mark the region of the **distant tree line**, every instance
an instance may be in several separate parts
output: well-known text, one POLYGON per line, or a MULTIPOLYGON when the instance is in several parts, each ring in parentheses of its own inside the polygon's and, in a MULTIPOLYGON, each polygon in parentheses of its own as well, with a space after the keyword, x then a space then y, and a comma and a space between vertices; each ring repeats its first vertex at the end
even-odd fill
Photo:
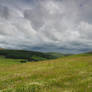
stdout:
POLYGON ((2 55, 6 57, 6 58, 19 59, 26 59, 28 61, 37 61, 49 59, 55 59, 56 57, 52 55, 45 53, 33 51, 29 51, 19 50, 0 50, 0 55, 2 55))

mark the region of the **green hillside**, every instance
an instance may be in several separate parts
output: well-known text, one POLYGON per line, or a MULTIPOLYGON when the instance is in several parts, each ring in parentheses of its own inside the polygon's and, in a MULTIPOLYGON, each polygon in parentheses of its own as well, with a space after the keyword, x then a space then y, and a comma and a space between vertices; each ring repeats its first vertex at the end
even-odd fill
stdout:
POLYGON ((49 54, 58 58, 58 57, 62 57, 67 55, 66 54, 54 52, 50 52, 46 54, 49 54))
POLYGON ((30 61, 28 62, 33 61, 38 61, 51 59, 55 59, 58 57, 55 55, 51 55, 53 54, 39 52, 33 51, 17 50, 13 50, 1 49, 0 51, 0 55, 6 57, 4 58, 17 59, 22 59, 23 63, 24 61, 26 62, 30 61))
POLYGON ((0 92, 92 92, 92 54, 90 53, 91 54, 86 54, 74 55, 60 58, 53 60, 46 60, 42 62, 43 61, 35 62, 31 62, 23 63, 17 62, 21 59, 10 59, 4 58, 2 55, 0 58, 0 92))

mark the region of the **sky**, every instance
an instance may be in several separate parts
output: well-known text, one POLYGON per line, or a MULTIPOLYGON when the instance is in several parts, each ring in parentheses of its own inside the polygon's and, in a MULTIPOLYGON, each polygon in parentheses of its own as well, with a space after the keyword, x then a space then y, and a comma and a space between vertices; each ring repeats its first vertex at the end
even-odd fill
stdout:
POLYGON ((92 0, 0 0, 0 48, 17 49, 33 50, 38 51, 52 52, 71 53, 78 53, 83 52, 92 51, 92 0))

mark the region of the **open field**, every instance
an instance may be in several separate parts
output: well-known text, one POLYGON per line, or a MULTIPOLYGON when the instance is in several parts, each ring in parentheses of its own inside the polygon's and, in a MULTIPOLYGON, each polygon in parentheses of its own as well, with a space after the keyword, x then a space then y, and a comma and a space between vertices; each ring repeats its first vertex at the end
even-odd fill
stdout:
POLYGON ((92 55, 90 54, 85 54, 83 55, 76 55, 65 57, 60 58, 55 60, 49 60, 37 62, 31 62, 23 63, 17 62, 20 60, 8 59, 3 58, 5 57, 0 57, 0 92, 92 92, 92 55))

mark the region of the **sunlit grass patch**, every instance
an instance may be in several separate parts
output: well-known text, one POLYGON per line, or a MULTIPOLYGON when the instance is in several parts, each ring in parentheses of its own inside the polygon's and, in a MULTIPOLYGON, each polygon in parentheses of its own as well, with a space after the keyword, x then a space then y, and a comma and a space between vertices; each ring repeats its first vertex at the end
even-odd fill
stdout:
POLYGON ((15 62, 16 60, 13 61, 13 60, 2 58, 2 60, 0 60, 0 88, 1 92, 91 92, 92 90, 92 57, 90 54, 89 56, 87 55, 84 56, 80 55, 79 56, 73 55, 75 56, 70 56, 61 58, 54 60, 48 60, 36 62, 30 62, 22 64, 21 63, 17 63, 15 62), (5 63, 7 60, 7 64, 5 63), (10 62, 12 63, 9 63, 10 62))

